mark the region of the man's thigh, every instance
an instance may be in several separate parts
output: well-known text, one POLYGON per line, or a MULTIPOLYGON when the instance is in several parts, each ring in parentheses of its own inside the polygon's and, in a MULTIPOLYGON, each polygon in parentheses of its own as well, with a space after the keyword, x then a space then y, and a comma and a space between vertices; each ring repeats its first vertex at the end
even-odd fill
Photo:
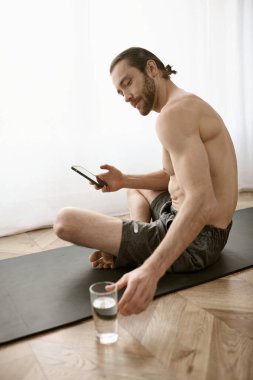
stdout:
POLYGON ((109 253, 116 255, 118 252, 122 235, 122 221, 118 218, 83 209, 68 207, 60 211, 55 222, 55 231, 57 235, 63 239, 74 243, 78 245, 94 248, 109 253))
POLYGON ((161 220, 157 220, 153 222, 149 223, 142 222, 138 221, 128 220, 123 220, 123 226, 122 239, 118 255, 115 263, 116 267, 127 266, 140 266, 153 252, 160 243, 166 234, 166 230, 165 226, 161 220))

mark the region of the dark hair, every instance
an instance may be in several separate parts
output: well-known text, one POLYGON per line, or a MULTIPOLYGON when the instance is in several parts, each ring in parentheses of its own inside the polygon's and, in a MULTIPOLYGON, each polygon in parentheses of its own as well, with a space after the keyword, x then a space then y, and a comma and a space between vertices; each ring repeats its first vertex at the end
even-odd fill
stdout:
POLYGON ((158 68, 162 72, 162 77, 166 79, 170 79, 170 74, 176 74, 178 71, 172 70, 172 66, 169 65, 165 66, 158 57, 149 51, 143 48, 137 47, 131 47, 117 55, 113 60, 110 66, 110 74, 112 72, 117 63, 118 63, 122 60, 127 60, 130 66, 134 67, 144 73, 146 72, 146 67, 147 61, 151 59, 155 61, 158 68))

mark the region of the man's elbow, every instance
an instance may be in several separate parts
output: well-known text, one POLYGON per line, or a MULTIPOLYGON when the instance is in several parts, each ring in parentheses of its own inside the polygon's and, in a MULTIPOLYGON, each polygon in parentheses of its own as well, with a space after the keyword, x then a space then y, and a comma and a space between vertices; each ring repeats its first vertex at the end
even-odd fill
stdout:
POLYGON ((216 197, 213 195, 208 195, 208 197, 205 193, 205 196, 203 196, 200 208, 201 209, 201 213, 203 220, 203 225, 210 224, 210 221, 214 220, 215 215, 217 215, 218 205, 218 203, 216 197))
POLYGON ((214 194, 210 194, 207 192, 202 192, 204 193, 199 193, 192 197, 191 200, 191 207, 193 207, 195 211, 195 215, 197 215, 199 220, 200 224, 204 225, 211 224, 210 221, 212 221, 217 213, 218 207, 218 203, 216 198, 214 194))

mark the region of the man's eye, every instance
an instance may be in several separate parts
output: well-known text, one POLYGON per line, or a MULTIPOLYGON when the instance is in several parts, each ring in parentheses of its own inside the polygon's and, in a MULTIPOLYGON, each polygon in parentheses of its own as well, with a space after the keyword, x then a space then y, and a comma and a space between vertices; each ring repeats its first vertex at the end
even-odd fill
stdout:
POLYGON ((124 88, 127 88, 131 85, 132 81, 130 80, 128 80, 124 82, 124 88))

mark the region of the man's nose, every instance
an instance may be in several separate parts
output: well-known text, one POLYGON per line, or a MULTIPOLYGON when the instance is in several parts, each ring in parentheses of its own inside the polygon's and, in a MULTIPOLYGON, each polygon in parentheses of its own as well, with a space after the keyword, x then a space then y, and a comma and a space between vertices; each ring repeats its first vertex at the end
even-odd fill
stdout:
POLYGON ((129 93, 125 92, 124 95, 125 102, 130 102, 132 98, 132 97, 131 93, 129 93))

